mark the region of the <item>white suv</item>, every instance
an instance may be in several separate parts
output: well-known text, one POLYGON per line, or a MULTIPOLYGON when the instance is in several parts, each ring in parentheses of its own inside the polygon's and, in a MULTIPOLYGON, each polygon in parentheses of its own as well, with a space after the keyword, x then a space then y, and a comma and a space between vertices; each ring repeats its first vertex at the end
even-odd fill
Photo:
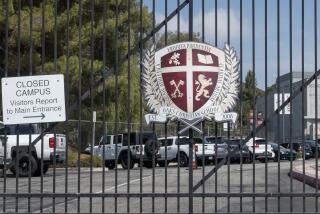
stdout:
MULTIPOLYGON (((171 162, 178 162, 179 166, 184 167, 188 166, 189 160, 189 138, 185 136, 178 137, 176 136, 167 137, 167 165, 171 162)), ((215 156, 215 145, 206 141, 201 138, 194 138, 195 148, 195 153, 197 161, 201 166, 203 157, 206 163, 210 162, 214 162, 215 156)), ((158 158, 158 162, 159 166, 165 166, 165 138, 159 138, 160 146, 160 158, 158 158)), ((222 158, 227 155, 227 150, 222 152, 218 152, 219 157, 222 158)))
POLYGON ((250 153, 251 156, 251 160, 256 159, 262 162, 266 160, 267 157, 267 160, 274 159, 275 155, 275 154, 272 149, 272 146, 266 142, 267 141, 263 138, 261 138, 255 137, 254 144, 253 142, 253 138, 252 138, 245 144, 248 146, 250 153), (253 149, 254 151, 255 155, 255 159, 253 156, 253 149), (267 149, 267 154, 265 153, 266 151, 267 149))
MULTIPOLYGON (((184 167, 188 166, 189 154, 189 139, 188 137, 182 136, 178 138, 177 136, 172 136, 174 137, 167 137, 167 165, 171 162, 177 162, 178 160, 178 151, 180 151, 180 159, 178 164, 182 167, 184 167)), ((158 161, 159 166, 164 167, 165 165, 165 147, 166 143, 165 138, 159 138, 158 140, 160 145, 159 154, 160 152, 160 157, 158 161)))

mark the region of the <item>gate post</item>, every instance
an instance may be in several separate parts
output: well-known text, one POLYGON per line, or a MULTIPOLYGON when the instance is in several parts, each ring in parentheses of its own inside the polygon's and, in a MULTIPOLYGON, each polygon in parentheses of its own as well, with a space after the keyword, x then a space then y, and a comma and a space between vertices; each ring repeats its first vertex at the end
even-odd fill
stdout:
POLYGON ((189 131, 189 213, 193 213, 193 162, 192 164, 193 160, 193 129, 190 128, 189 131))

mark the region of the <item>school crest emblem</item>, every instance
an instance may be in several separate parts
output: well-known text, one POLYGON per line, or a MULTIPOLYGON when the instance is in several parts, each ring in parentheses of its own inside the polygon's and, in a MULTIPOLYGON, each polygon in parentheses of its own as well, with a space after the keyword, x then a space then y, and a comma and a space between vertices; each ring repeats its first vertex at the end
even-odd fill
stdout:
POLYGON ((168 119, 181 119, 185 122, 189 120, 189 124, 196 120, 204 119, 220 121, 231 121, 236 122, 237 114, 230 111, 235 104, 238 96, 239 76, 239 63, 235 51, 226 44, 223 50, 217 48, 207 44, 194 42, 183 42, 168 46, 156 51, 154 44, 150 49, 146 51, 143 63, 143 85, 147 106, 153 114, 148 114, 145 116, 147 123, 152 122, 164 122, 168 119))

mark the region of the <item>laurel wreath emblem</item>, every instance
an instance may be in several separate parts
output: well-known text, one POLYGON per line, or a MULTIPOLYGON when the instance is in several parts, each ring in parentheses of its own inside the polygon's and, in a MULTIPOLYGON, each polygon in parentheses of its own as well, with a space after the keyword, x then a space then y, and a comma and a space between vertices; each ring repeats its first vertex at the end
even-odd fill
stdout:
POLYGON ((224 53, 225 51, 225 73, 223 82, 222 89, 217 99, 216 104, 216 105, 220 105, 222 111, 225 112, 232 109, 231 108, 236 104, 236 99, 238 98, 239 78, 239 62, 236 56, 236 52, 235 52, 234 48, 230 48, 229 44, 225 44, 224 53))
MULTIPOLYGON (((235 48, 230 48, 229 44, 225 44, 224 52, 225 54, 225 68, 220 68, 225 71, 221 90, 214 104, 221 107, 221 111, 224 112, 231 110, 234 105, 236 104, 236 100, 238 96, 239 80, 239 62, 236 56, 235 48)), ((142 63, 143 67, 144 67, 142 75, 144 93, 147 106, 151 111, 155 113, 159 113, 161 107, 166 106, 165 101, 160 92, 156 74, 155 69, 155 52, 156 48, 154 44, 148 49, 146 51, 142 63)))
POLYGON ((152 112, 159 113, 159 111, 160 107, 164 106, 164 101, 160 93, 159 87, 157 82, 157 78, 155 70, 155 49, 156 49, 155 45, 152 45, 149 50, 146 51, 142 64, 144 68, 143 71, 142 75, 143 85, 147 106, 152 112))

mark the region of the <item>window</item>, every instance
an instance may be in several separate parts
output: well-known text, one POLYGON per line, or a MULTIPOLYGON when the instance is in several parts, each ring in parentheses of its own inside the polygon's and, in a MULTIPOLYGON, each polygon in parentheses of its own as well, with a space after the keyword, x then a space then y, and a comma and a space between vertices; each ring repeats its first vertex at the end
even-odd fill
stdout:
MULTIPOLYGON (((139 145, 140 143, 139 136, 140 138, 140 133, 136 132, 137 133, 130 133, 130 145, 139 145)), ((148 140, 152 139, 150 140, 156 141, 157 139, 155 134, 153 133, 142 133, 142 144, 145 144, 148 140)), ((129 134, 125 133, 123 135, 123 140, 122 144, 125 146, 129 145, 128 144, 128 135, 129 134)), ((119 143, 119 138, 121 137, 118 137, 118 141, 119 143)))
POLYGON ((0 131, 0 135, 6 135, 4 134, 9 135, 10 135, 10 128, 8 127, 4 127, 6 128, 1 128, 0 131))
POLYGON ((208 143, 215 144, 215 143, 219 144, 223 144, 224 143, 224 139, 221 137, 216 137, 218 138, 212 137, 208 137, 206 138, 205 138, 208 143))
POLYGON ((178 139, 177 140, 177 144, 182 145, 189 145, 189 139, 187 138, 180 138, 178 139))
MULTIPOLYGON (((115 136, 113 135, 108 135, 106 136, 105 145, 109 145, 111 143, 111 139, 115 136)), ((104 141, 103 136, 102 136, 98 144, 101 145, 105 144, 104 143, 104 141)))
MULTIPOLYGON (((167 139, 167 146, 172 146, 173 142, 173 139, 167 139)), ((165 147, 165 139, 163 139, 158 142, 160 142, 160 146, 163 147, 165 147)))
POLYGON ((202 144, 203 142, 204 141, 200 138, 194 138, 193 141, 194 139, 194 143, 198 144, 202 144))
POLYGON ((254 143, 259 144, 266 144, 266 140, 262 139, 259 139, 254 141, 256 142, 254 143))
POLYGON ((6 133, 12 135, 15 135, 19 133, 19 135, 23 135, 36 134, 36 131, 34 126, 32 125, 24 124, 22 125, 11 125, 7 126, 7 131, 10 131, 6 133))

